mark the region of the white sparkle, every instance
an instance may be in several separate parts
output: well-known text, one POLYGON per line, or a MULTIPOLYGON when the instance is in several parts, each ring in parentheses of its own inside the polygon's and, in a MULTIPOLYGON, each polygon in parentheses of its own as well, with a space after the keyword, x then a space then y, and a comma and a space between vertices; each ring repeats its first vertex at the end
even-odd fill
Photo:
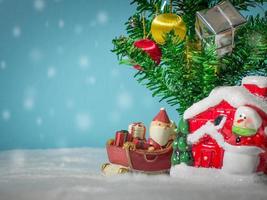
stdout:
POLYGON ((60 19, 58 23, 59 28, 64 28, 65 24, 64 20, 60 19))
POLYGON ((63 54, 64 52, 64 48, 62 46, 58 46, 57 49, 57 53, 59 54, 63 54))
POLYGON ((45 23, 45 27, 49 27, 49 22, 47 20, 45 23))
POLYGON ((133 98, 131 94, 127 92, 124 92, 120 93, 117 97, 117 103, 118 107, 124 110, 127 110, 131 108, 133 104, 133 98))
POLYGON ((85 83, 91 85, 95 85, 96 81, 96 78, 93 76, 88 76, 85 81, 85 83))
POLYGON ((21 28, 19 26, 15 26, 12 31, 13 35, 15 38, 19 38, 21 35, 21 28))
POLYGON ((49 114, 52 118, 55 114, 55 112, 54 108, 50 108, 49 110, 49 114))
POLYGON ((57 73, 55 68, 53 67, 49 67, 47 73, 48 78, 52 78, 56 76, 56 72, 57 73))
POLYGON ((0 66, 2 70, 6 69, 6 65, 7 66, 5 61, 1 61, 0 66))
POLYGON ((43 54, 41 50, 36 48, 34 49, 32 49, 29 54, 30 60, 34 62, 38 62, 42 60, 43 56, 43 54))
POLYGON ((104 11, 99 11, 97 15, 97 19, 98 23, 103 24, 107 23, 108 19, 108 16, 106 12, 104 11))
POLYGON ((90 127, 91 129, 92 122, 91 117, 86 113, 79 113, 77 114, 75 119, 77 128, 81 131, 85 131, 89 130, 90 127))
POLYGON ((34 1, 33 5, 36 11, 43 11, 45 7, 45 1, 43 0, 34 0, 34 1))
POLYGON ((68 99, 66 102, 66 106, 68 109, 72 109, 74 107, 74 103, 72 99, 68 99))
POLYGON ((43 119, 41 117, 37 117, 36 119, 36 123, 39 127, 40 126, 43 124, 43 119))
POLYGON ((108 120, 112 123, 117 123, 121 120, 121 116, 119 111, 111 111, 113 112, 109 113, 108 118, 108 120))
POLYGON ((115 78, 119 76, 119 70, 117 68, 113 68, 110 73, 111 76, 115 78))
POLYGON ((35 99, 32 97, 26 97, 24 100, 23 105, 26 110, 32 110, 34 108, 35 104, 35 99))
POLYGON ((82 70, 83 69, 87 69, 89 67, 90 63, 89 62, 89 58, 86 56, 81 56, 79 59, 79 64, 82 70))
POLYGON ((83 27, 80 25, 76 25, 74 29, 74 32, 78 35, 82 33, 83 31, 83 27))
POLYGON ((5 110, 2 112, 2 116, 3 120, 8 121, 10 120, 11 116, 11 114, 9 110, 5 110))

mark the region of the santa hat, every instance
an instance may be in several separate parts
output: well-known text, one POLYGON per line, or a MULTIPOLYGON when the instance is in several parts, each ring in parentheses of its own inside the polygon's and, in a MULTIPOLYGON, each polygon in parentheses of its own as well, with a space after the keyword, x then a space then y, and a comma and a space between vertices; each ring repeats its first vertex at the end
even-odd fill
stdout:
POLYGON ((164 123, 169 124, 171 123, 168 116, 166 111, 165 108, 161 108, 158 114, 154 117, 153 121, 156 121, 164 123))

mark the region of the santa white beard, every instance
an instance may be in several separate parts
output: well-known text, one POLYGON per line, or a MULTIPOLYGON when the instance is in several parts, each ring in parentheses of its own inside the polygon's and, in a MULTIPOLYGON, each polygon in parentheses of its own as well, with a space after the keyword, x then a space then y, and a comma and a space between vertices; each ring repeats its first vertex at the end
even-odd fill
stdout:
POLYGON ((160 126, 156 125, 151 125, 150 128, 149 133, 150 131, 150 138, 152 139, 160 145, 163 146, 165 146, 168 142, 170 136, 171 130, 171 128, 167 127, 160 126))

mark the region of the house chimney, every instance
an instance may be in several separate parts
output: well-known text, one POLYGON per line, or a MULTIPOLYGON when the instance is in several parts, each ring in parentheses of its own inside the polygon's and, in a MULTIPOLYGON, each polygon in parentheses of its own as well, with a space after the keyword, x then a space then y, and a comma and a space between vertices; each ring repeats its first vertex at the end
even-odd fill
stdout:
POLYGON ((244 77, 242 81, 242 86, 246 88, 249 92, 255 95, 263 98, 267 98, 267 77, 261 76, 246 76, 248 77, 244 77))

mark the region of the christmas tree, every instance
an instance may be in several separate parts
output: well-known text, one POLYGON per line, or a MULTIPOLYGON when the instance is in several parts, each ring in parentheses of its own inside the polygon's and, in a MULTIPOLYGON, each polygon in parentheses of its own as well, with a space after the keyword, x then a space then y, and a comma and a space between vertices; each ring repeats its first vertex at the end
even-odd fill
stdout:
POLYGON ((171 0, 167 2, 162 0, 133 0, 131 4, 136 4, 136 11, 125 24, 126 26, 127 36, 122 36, 118 37, 113 40, 114 48, 112 51, 117 55, 121 64, 128 64, 135 67, 137 71, 135 75, 136 80, 153 92, 153 96, 160 97, 160 101, 164 100, 176 109, 180 115, 191 105, 207 96, 215 86, 230 85, 236 85, 246 75, 267 75, 267 12, 262 16, 248 16, 245 24, 242 18, 235 24, 232 22, 239 18, 230 19, 234 15, 227 16, 227 13, 237 15, 239 11, 247 11, 254 7, 262 5, 267 0, 232 0, 228 2, 216 0, 171 0), (225 30, 218 30, 210 24, 206 25, 212 30, 207 30, 200 22, 204 23, 206 17, 218 24, 221 18, 217 19, 206 11, 213 8, 218 9, 230 26, 230 31, 224 31, 225 35, 220 34, 225 30), (219 48, 220 36, 227 38, 226 42, 231 43, 227 48, 223 46, 219 48), (205 38, 205 34, 209 36, 205 38))
MULTIPOLYGON (((162 0, 133 0, 131 4, 136 4, 136 11, 128 20, 125 24, 128 36, 121 36, 113 40, 114 47, 113 52, 116 53, 121 64, 127 64, 134 67, 137 71, 135 75, 136 80, 153 92, 153 96, 160 97, 160 101, 165 100, 172 106, 174 106, 181 116, 188 107, 206 97, 217 86, 228 85, 230 86, 238 84, 242 77, 249 75, 267 75, 267 12, 262 16, 248 16, 246 20, 238 11, 247 11, 254 7, 262 5, 267 0, 235 0, 229 1, 207 0, 171 0, 167 2, 162 0)), ((171 161, 173 165, 184 163, 188 165, 192 164, 192 153, 190 147, 187 143, 188 123, 182 117, 179 123, 177 138, 173 142, 173 153, 171 161)))

